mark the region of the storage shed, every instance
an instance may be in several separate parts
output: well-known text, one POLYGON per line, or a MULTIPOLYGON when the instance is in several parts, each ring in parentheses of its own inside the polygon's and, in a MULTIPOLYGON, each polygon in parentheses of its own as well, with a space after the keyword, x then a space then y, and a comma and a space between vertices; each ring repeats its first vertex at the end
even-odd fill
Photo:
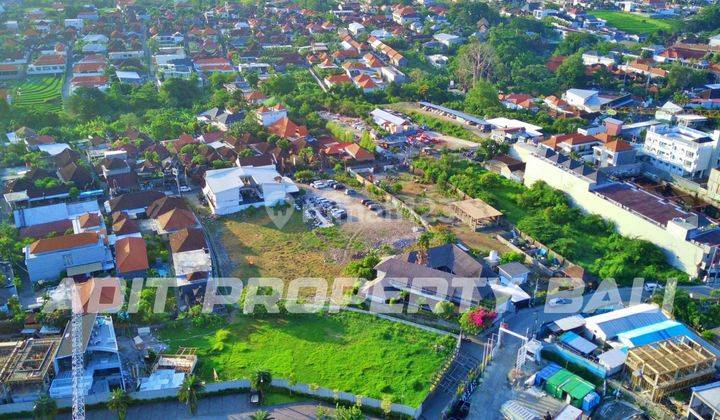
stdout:
POLYGON ((585 411, 589 411, 600 403, 600 396, 595 392, 595 388, 592 384, 576 375, 564 369, 562 369, 547 380, 545 389, 549 394, 556 398, 567 401, 572 405, 585 411))

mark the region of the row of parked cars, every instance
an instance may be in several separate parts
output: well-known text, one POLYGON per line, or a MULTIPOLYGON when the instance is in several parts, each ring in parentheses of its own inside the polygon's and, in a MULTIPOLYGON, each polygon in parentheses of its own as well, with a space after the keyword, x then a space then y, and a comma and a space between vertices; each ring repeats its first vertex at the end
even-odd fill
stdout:
POLYGON ((331 188, 339 191, 344 190, 346 195, 355 195, 356 191, 352 189, 344 187, 346 186, 339 182, 330 179, 328 180, 320 180, 312 182, 311 186, 318 189, 331 188))
POLYGON ((381 205, 374 201, 370 199, 363 199, 362 201, 361 199, 361 204, 365 206, 370 210, 374 212, 379 216, 384 217, 387 213, 387 212, 384 207, 381 206, 381 205))
MULTIPOLYGON (((323 219, 328 220, 328 219, 343 220, 347 219, 347 211, 339 206, 335 201, 320 197, 309 197, 308 202, 309 206, 308 211, 308 215, 316 219, 323 219)), ((322 225, 324 221, 318 220, 316 224, 322 225)))

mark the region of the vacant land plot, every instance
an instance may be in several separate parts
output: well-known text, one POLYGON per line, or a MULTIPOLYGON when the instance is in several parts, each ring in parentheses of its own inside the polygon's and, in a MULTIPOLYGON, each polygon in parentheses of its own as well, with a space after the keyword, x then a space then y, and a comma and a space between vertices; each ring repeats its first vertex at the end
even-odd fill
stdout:
POLYGON ((662 30, 666 32, 673 32, 681 26, 681 21, 674 19, 656 19, 637 14, 619 11, 602 10, 588 12, 595 17, 606 20, 608 25, 629 33, 648 35, 662 30))
POLYGON ((15 93, 15 102, 17 105, 49 110, 59 110, 62 105, 61 99, 63 79, 59 77, 30 77, 24 82, 17 85, 15 93))
POLYGON ((263 208, 247 212, 242 212, 230 217, 224 217, 213 223, 211 227, 213 233, 219 235, 223 246, 233 264, 232 276, 242 279, 254 277, 277 277, 288 281, 301 277, 322 277, 328 279, 337 277, 351 257, 364 249, 362 242, 353 239, 336 227, 309 230, 302 219, 301 211, 294 211, 285 225, 277 226, 263 208))
POLYGON ((389 399, 395 402, 417 407, 428 393, 430 382, 452 351, 455 339, 367 315, 344 312, 331 315, 301 315, 260 319, 256 318, 241 318, 217 332, 204 328, 169 327, 160 331, 160 336, 172 351, 180 347, 196 347, 201 360, 196 371, 204 380, 212 380, 215 371, 220 380, 247 378, 255 370, 267 370, 278 378, 295 378, 298 382, 312 384, 368 397, 389 399))
MULTIPOLYGON (((415 181, 412 176, 406 174, 400 177, 402 191, 396 196, 417 212, 424 215, 431 221, 442 221, 454 217, 454 213, 450 207, 451 203, 460 199, 456 194, 441 190, 436 184, 422 184, 415 181)), ((462 242, 473 248, 485 251, 495 250, 503 253, 511 250, 507 247, 494 237, 500 231, 492 229, 476 232, 463 223, 457 223, 448 226, 462 242)))

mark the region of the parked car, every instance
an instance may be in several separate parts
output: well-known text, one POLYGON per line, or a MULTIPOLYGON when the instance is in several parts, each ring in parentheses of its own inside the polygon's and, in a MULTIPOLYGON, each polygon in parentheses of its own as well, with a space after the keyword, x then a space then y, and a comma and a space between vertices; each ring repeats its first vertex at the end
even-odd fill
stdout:
POLYGON ((570 298, 555 298, 548 301, 548 305, 551 307, 556 307, 569 304, 573 302, 570 298))
POLYGON ((318 189, 321 189, 326 188, 329 186, 329 182, 327 181, 315 181, 310 185, 318 189))
POLYGON ((342 190, 346 187, 343 184, 339 183, 335 183, 332 187, 333 189, 338 190, 342 190))
POLYGON ((662 290, 663 288, 660 284, 656 283, 645 283, 644 286, 644 291, 646 292, 653 293, 658 290, 662 290))
POLYGON ((346 189, 345 192, 345 194, 351 196, 351 195, 355 195, 356 193, 357 192, 353 189, 346 189))
POLYGON ((373 201, 369 199, 365 199, 361 200, 361 202, 362 205, 367 205, 368 203, 372 203, 373 201))

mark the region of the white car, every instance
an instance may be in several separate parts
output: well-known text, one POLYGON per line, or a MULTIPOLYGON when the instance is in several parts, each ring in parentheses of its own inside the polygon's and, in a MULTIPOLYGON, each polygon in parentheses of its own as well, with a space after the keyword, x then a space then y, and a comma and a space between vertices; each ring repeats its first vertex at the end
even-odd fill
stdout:
POLYGON ((660 284, 656 283, 648 283, 644 284, 644 289, 646 292, 653 293, 657 290, 662 290, 663 288, 660 284))
POLYGON ((329 185, 330 184, 326 181, 316 181, 311 184, 311 185, 316 188, 319 189, 327 188, 329 185))
POLYGON ((556 307, 572 303, 572 300, 568 298, 555 298, 548 301, 548 305, 551 307, 556 307))
POLYGON ((190 192, 192 190, 189 186, 185 185, 184 186, 180 186, 179 190, 182 192, 190 192))

